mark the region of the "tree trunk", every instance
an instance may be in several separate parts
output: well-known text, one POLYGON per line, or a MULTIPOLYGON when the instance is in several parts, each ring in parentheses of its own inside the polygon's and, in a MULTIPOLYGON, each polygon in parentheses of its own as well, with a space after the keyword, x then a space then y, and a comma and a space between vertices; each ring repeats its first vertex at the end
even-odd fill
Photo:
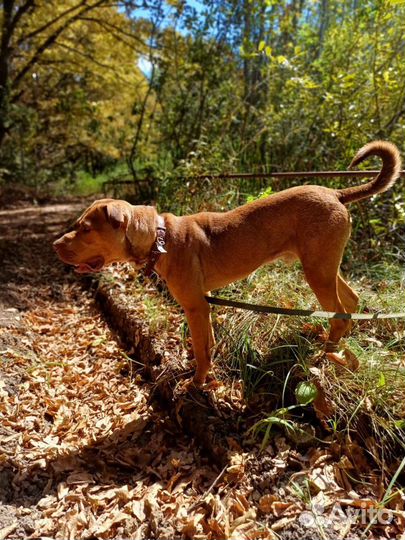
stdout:
POLYGON ((0 148, 7 132, 7 125, 9 102, 9 89, 8 80, 9 72, 10 44, 12 24, 12 13, 14 5, 14 0, 4 0, 3 5, 3 21, 1 31, 0 54, 0 148))

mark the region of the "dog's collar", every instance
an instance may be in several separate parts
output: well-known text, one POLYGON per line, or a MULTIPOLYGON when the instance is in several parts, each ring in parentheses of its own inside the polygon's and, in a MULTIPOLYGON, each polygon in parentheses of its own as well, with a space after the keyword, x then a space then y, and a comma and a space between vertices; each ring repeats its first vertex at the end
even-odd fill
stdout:
POLYGON ((145 267, 143 271, 145 276, 150 277, 159 258, 162 253, 167 253, 165 248, 166 236, 166 228, 164 218, 158 214, 157 219, 156 234, 156 238, 152 247, 145 267))

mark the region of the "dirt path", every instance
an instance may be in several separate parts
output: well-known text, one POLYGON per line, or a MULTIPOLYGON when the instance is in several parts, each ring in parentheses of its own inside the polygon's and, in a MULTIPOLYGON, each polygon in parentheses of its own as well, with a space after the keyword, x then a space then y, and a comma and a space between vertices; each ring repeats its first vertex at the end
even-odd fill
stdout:
POLYGON ((171 537, 188 526, 188 507, 212 484, 218 473, 207 464, 192 443, 175 429, 162 411, 154 410, 148 403, 149 389, 117 343, 89 295, 84 292, 76 276, 65 270, 53 254, 51 241, 81 209, 78 204, 0 211, 0 538, 40 537, 73 538, 171 537))

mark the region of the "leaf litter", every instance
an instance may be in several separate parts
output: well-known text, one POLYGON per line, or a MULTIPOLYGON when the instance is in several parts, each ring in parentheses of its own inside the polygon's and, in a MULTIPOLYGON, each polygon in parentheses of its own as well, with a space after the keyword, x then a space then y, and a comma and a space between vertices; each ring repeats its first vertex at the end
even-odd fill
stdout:
MULTIPOLYGON (((57 263, 49 246, 54 234, 78 209, 50 207, 43 209, 31 208, 17 218, 4 212, 0 216, 0 231, 3 250, 1 286, 8 289, 0 295, 0 311, 5 312, 0 329, 0 538, 174 538, 197 539, 316 538, 349 538, 352 530, 367 529, 360 522, 361 514, 346 511, 376 509, 384 494, 380 480, 369 471, 368 484, 356 482, 355 468, 368 468, 362 448, 353 448, 351 459, 338 443, 298 447, 278 432, 263 452, 257 442, 246 438, 242 446, 229 439, 228 462, 222 470, 201 450, 197 441, 187 437, 160 406, 150 399, 151 384, 143 379, 102 318, 90 294, 84 292, 76 278, 57 263), (18 324, 7 314, 8 309, 18 309, 18 324), (37 225, 27 233, 27 226, 33 223, 37 225), (345 518, 334 510, 337 504, 345 518), (40 211, 41 225, 36 223, 40 211)), ((404 496, 396 491, 388 503, 392 516, 391 521, 365 532, 370 538, 397 537, 404 532, 404 496)), ((177 336, 179 317, 175 310, 157 323, 161 341, 168 340, 171 357, 183 348, 177 336)), ((237 385, 233 388, 221 383, 211 389, 216 400, 232 402, 230 406, 241 407, 237 385)), ((139 308, 147 317, 154 305, 145 301, 139 308)))

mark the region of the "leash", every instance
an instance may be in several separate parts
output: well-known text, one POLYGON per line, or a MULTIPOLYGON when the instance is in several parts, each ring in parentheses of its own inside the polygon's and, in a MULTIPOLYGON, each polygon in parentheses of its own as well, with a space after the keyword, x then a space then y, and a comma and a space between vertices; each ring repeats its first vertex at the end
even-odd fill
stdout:
POLYGON ((288 316, 311 317, 334 319, 365 320, 388 319, 392 319, 405 318, 405 312, 393 313, 341 313, 325 311, 319 311, 303 309, 292 309, 263 305, 254 304, 245 302, 241 302, 218 297, 205 296, 205 298, 209 304, 221 306, 231 307, 262 313, 268 313, 288 316))

